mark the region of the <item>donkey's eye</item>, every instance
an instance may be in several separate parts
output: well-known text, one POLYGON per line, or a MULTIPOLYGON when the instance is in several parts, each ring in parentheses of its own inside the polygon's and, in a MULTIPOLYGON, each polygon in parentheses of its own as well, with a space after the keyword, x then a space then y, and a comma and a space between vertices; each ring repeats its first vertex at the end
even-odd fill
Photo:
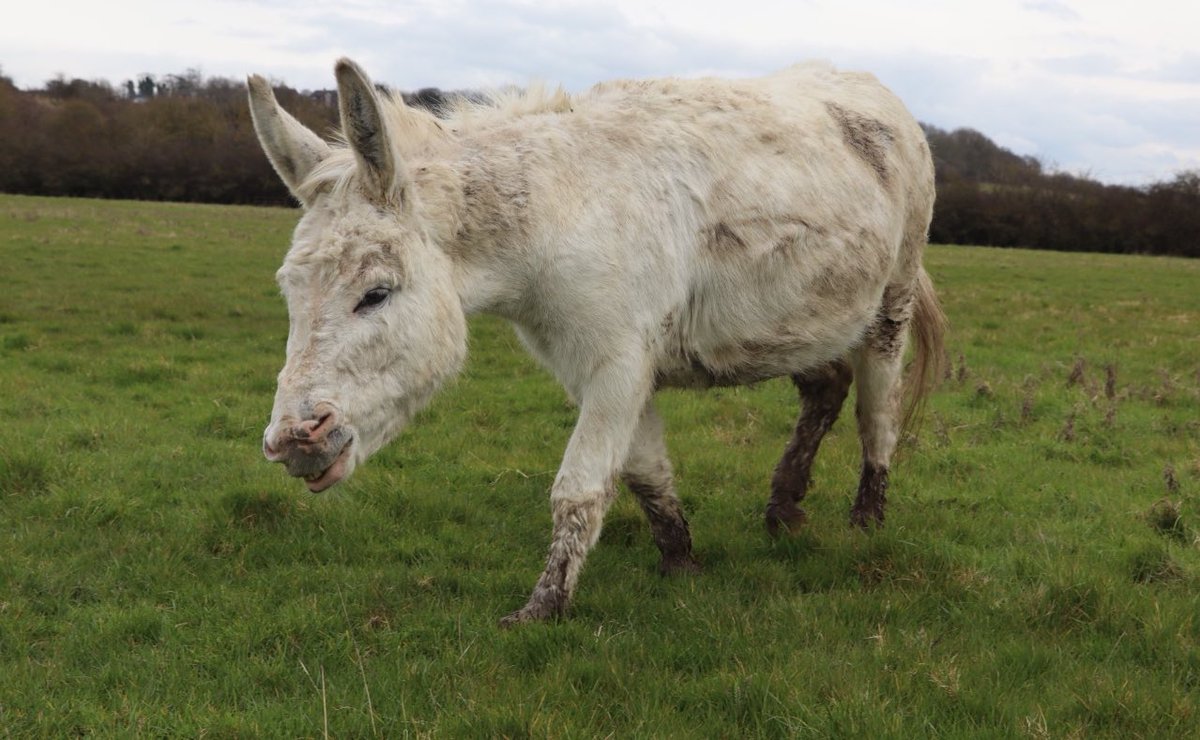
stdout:
POLYGON ((357 305, 354 310, 357 313, 369 308, 376 306, 384 302, 390 294, 390 289, 382 287, 378 287, 367 291, 357 305))

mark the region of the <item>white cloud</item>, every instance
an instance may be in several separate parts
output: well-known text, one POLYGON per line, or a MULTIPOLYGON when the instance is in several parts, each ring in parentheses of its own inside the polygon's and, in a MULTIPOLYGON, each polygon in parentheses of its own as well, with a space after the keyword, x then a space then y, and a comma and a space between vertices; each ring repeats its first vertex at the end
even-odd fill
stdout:
POLYGON ((0 29, 0 66, 22 86, 36 86, 56 73, 121 82, 142 72, 169 73, 196 66, 209 75, 240 77, 253 70, 302 88, 332 87, 332 61, 342 54, 357 58, 380 80, 405 89, 430 85, 454 88, 544 79, 579 90, 601 79, 623 76, 759 74, 803 58, 827 58, 840 66, 870 69, 906 99, 918 117, 941 127, 972 126, 1025 154, 1035 154, 1070 170, 1088 170, 1105 179, 1146 181, 1185 167, 1200 168, 1194 133, 1200 129, 1200 55, 1194 51, 1200 4, 1152 0, 1011 0, 976 4, 947 0, 840 2, 836 0, 690 0, 355 0, 333 3, 322 0, 193 0, 188 3, 134 0, 111 4, 66 0, 1 8, 7 21, 0 29))
POLYGON ((1058 0, 1036 0, 1022 4, 1024 8, 1035 12, 1044 13, 1060 20, 1069 21, 1076 21, 1081 20, 1081 16, 1066 3, 1058 0))

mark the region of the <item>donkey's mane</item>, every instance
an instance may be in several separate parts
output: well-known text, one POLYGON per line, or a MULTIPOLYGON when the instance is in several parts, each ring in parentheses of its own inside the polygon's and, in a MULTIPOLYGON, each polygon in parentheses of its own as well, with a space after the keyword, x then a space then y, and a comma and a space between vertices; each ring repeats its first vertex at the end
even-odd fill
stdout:
POLYGON ((446 122, 452 129, 471 128, 484 123, 546 113, 566 113, 572 110, 572 98, 560 85, 552 88, 541 82, 536 82, 525 88, 519 88, 512 86, 484 91, 482 100, 463 97, 455 99, 447 108, 446 122))
MULTIPOLYGON (((386 92, 380 95, 381 111, 402 161, 409 162, 434 154, 460 135, 515 118, 550 113, 567 113, 572 111, 572 98, 561 86, 549 87, 543 83, 535 83, 526 88, 509 87, 484 91, 479 98, 457 98, 443 108, 444 117, 438 117, 426 109, 407 105, 399 93, 386 92)), ((321 192, 337 192, 346 190, 353 181, 357 170, 356 160, 343 132, 338 130, 333 135, 330 155, 318 164, 298 188, 305 198, 311 198, 321 192)))

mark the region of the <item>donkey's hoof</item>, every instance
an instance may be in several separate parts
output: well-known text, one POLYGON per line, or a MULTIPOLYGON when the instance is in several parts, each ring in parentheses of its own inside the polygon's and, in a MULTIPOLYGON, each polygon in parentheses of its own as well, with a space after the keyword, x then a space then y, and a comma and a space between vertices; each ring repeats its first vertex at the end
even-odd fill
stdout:
POLYGON ((877 528, 882 528, 884 523, 884 514, 882 508, 872 507, 858 507, 856 506, 851 509, 850 516, 850 525, 864 531, 871 530, 872 524, 877 528))
POLYGON ((521 609, 508 614, 499 621, 499 627, 507 629, 520 624, 535 620, 526 609, 521 609))
POLYGON ((524 607, 502 618, 499 623, 502 628, 507 628, 524 623, 548 621, 562 615, 566 609, 567 600, 559 589, 538 587, 524 607))
POLYGON ((701 573, 703 569, 700 563, 689 554, 685 555, 668 557, 664 556, 661 560, 659 566, 659 573, 663 576, 671 576, 679 574, 697 574, 701 573))
POLYGON ((779 506, 772 503, 767 506, 765 517, 765 522, 768 534, 772 537, 777 537, 783 534, 791 534, 799 532, 807 520, 806 512, 801 508, 794 505, 788 506, 779 506))
POLYGON ((499 627, 507 629, 520 624, 548 621, 554 617, 556 613, 547 613, 541 610, 531 608, 527 606, 519 610, 513 612, 501 619, 499 623, 499 627))

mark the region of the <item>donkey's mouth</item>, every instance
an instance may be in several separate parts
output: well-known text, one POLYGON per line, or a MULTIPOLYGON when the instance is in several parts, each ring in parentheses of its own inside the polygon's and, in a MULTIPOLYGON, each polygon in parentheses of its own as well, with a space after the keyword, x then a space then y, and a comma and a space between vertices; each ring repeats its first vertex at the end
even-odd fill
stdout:
POLYGON ((311 493, 318 493, 327 489, 341 480, 346 476, 350 454, 353 446, 354 440, 352 436, 343 447, 341 451, 329 466, 322 471, 303 476, 306 484, 311 493))

